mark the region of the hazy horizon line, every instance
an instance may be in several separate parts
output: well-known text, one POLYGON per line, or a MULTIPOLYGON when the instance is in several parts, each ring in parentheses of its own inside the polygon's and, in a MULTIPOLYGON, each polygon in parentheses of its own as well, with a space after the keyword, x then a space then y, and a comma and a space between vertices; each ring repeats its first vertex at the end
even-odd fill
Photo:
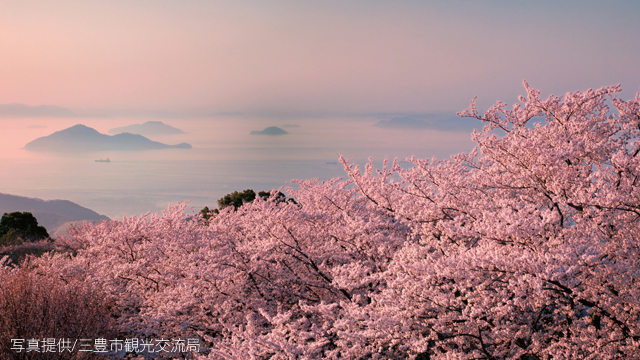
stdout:
POLYGON ((456 115, 455 111, 416 112, 410 111, 369 112, 327 111, 203 111, 199 110, 191 111, 178 111, 131 109, 77 109, 54 105, 29 105, 21 103, 11 103, 7 104, 0 104, 0 118, 40 118, 53 117, 58 118, 62 117, 73 118, 118 118, 123 117, 146 118, 169 118, 173 119, 184 118, 233 117, 282 118, 282 119, 305 118, 365 117, 386 118, 401 116, 411 116, 450 117, 456 115))

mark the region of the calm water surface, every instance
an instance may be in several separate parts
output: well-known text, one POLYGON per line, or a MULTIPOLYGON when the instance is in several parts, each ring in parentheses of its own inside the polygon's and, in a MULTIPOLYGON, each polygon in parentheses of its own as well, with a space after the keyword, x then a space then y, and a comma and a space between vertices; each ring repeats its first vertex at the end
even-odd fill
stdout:
POLYGON ((257 191, 279 188, 291 180, 315 178, 326 179, 347 176, 341 164, 327 164, 337 161, 339 152, 362 164, 371 156, 376 164, 380 164, 385 156, 403 158, 407 156, 447 158, 450 154, 471 150, 473 144, 468 133, 442 132, 427 130, 414 131, 381 129, 371 126, 380 119, 363 117, 355 118, 306 119, 224 118, 217 117, 206 119, 110 119, 106 118, 40 119, 0 119, 0 192, 46 199, 64 199, 72 201, 112 218, 157 211, 180 201, 187 201, 196 211, 205 206, 216 207, 216 200, 229 192, 251 188, 257 191), (150 120, 159 120, 183 130, 186 134, 163 136, 147 136, 153 140, 169 144, 184 142, 192 143, 193 149, 175 149, 135 152, 121 152, 115 151, 71 154, 35 153, 21 149, 27 142, 80 123, 105 133, 111 128, 144 122, 150 120), (300 127, 282 127, 291 134, 273 137, 248 134, 253 130, 261 130, 268 126, 280 126, 293 123, 300 127), (111 163, 95 163, 100 158, 109 158, 111 163))

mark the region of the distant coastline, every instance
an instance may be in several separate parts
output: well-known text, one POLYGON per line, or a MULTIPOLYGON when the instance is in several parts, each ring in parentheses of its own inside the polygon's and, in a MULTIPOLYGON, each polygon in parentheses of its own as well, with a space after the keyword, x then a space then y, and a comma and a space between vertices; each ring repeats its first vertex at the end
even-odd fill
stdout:
POLYGON ((45 227, 52 237, 58 230, 66 229, 68 223, 80 221, 96 221, 111 220, 106 216, 102 215, 92 210, 67 200, 44 200, 36 198, 0 193, 0 215, 4 213, 18 212, 31 212, 38 221, 39 224, 45 227))

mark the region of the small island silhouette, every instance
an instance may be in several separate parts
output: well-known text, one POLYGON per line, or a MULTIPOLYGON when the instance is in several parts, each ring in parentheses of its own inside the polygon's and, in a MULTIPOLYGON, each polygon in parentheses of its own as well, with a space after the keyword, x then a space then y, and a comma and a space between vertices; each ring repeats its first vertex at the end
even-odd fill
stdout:
POLYGON ((272 126, 268 127, 261 131, 251 131, 250 135, 267 135, 274 136, 288 134, 288 132, 278 127, 272 126))
POLYGON ((94 129, 81 124, 79 124, 69 128, 59 131, 47 136, 38 138, 26 144, 24 148, 29 151, 69 152, 88 151, 104 151, 108 150, 129 151, 165 149, 174 148, 187 149, 191 148, 191 144, 183 143, 175 145, 169 145, 153 141, 141 135, 126 133, 118 134, 112 136, 100 133, 94 129))

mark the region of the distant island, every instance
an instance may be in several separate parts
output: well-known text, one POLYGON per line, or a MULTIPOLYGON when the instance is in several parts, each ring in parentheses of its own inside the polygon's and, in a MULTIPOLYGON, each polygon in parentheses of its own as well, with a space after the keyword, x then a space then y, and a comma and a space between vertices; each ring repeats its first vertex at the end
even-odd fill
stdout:
POLYGON ((113 128, 108 131, 108 133, 113 134, 127 133, 145 135, 163 135, 184 134, 184 131, 169 125, 165 124, 160 121, 149 121, 142 124, 134 124, 122 127, 113 128))
POLYGON ((272 126, 273 127, 268 127, 261 131, 251 131, 250 135, 267 135, 274 136, 288 134, 288 132, 278 127, 272 126))
POLYGON ((110 150, 127 151, 150 150, 176 148, 185 149, 189 149, 193 146, 187 143, 183 143, 176 145, 169 145, 153 141, 141 135, 126 133, 118 134, 112 136, 100 133, 94 129, 83 125, 79 124, 54 133, 48 136, 38 138, 26 144, 24 148, 31 151, 69 152, 86 151, 105 151, 110 150))
POLYGON ((109 220, 109 218, 94 211, 67 200, 45 200, 1 193, 0 194, 0 217, 3 213, 20 212, 31 212, 38 221, 39 224, 45 227, 52 237, 60 230, 65 229, 68 223, 80 221, 98 221, 109 220))
POLYGON ((425 129, 430 128, 430 123, 426 121, 409 117, 395 117, 390 120, 383 120, 373 125, 380 128, 405 129, 425 129))
POLYGON ((0 117, 4 118, 11 117, 21 118, 30 117, 76 117, 77 115, 69 109, 55 106, 31 106, 15 103, 10 104, 0 104, 0 117))
POLYGON ((395 117, 389 120, 383 120, 373 125, 376 127, 390 129, 413 130, 427 129, 443 131, 454 131, 469 132, 476 128, 482 127, 482 123, 476 119, 460 117, 451 117, 434 120, 433 119, 425 120, 410 116, 403 117, 395 117))

